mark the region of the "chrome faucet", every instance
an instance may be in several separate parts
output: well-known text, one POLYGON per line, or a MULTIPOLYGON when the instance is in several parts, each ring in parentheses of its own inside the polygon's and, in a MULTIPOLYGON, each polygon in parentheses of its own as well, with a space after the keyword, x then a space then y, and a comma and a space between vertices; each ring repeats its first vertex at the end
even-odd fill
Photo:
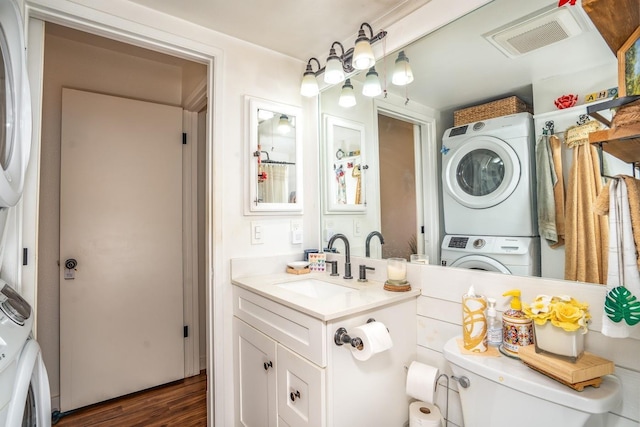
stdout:
POLYGON ((382 246, 384 243, 384 239, 381 233, 377 231, 373 231, 366 237, 365 250, 365 257, 370 257, 370 242, 372 238, 372 237, 377 236, 379 239, 382 246))
POLYGON ((345 247, 345 270, 343 278, 348 279, 352 279, 351 271, 350 252, 350 246, 347 237, 343 234, 338 233, 333 235, 330 239, 328 243, 328 249, 332 249, 335 240, 339 239, 343 240, 345 247))

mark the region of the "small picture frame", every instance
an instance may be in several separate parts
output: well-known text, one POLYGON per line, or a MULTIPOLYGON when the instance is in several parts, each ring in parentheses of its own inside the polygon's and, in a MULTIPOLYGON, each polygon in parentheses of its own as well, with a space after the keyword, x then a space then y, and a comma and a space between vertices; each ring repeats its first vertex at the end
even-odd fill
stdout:
POLYGON ((618 64, 618 93, 620 97, 640 95, 640 27, 638 27, 621 47, 617 52, 618 64))

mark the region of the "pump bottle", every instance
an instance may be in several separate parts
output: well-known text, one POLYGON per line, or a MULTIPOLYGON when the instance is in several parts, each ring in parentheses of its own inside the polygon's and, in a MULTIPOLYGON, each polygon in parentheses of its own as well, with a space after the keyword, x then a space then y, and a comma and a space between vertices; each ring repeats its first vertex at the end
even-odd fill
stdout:
POLYGON ((496 306, 496 300, 493 298, 487 298, 488 305, 487 314, 487 343, 489 346, 498 347, 502 344, 502 336, 503 332, 502 327, 502 321, 497 317, 496 306))
POLYGON ((517 288, 504 293, 503 296, 511 296, 510 309, 504 312, 502 317, 503 323, 503 341, 500 348, 506 354, 513 357, 518 358, 518 352, 521 347, 534 344, 533 321, 527 317, 523 311, 520 299, 521 293, 517 288))

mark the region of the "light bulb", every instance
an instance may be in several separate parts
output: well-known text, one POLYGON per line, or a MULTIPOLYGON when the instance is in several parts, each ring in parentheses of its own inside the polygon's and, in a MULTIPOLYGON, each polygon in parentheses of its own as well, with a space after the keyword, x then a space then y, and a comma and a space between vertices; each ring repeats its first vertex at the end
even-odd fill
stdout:
POLYGON ((342 61, 340 59, 336 54, 335 49, 331 48, 329 57, 328 57, 325 69, 324 77, 324 81, 329 84, 336 84, 344 81, 345 77, 342 61))
POLYGON ((359 31, 358 37, 355 44, 352 62, 353 67, 358 70, 365 70, 370 68, 375 65, 375 58, 371 47, 370 40, 366 36, 364 30, 361 28, 359 31))
POLYGON ((381 85, 378 74, 373 67, 368 70, 362 92, 366 96, 370 97, 374 97, 382 93, 381 85))
POLYGON ((319 91, 319 87, 316 78, 315 73, 312 71, 311 64, 307 64, 306 70, 303 76, 300 92, 302 96, 311 97, 318 95, 319 91))
POLYGON ((406 85, 410 83, 414 80, 413 74, 408 59, 404 53, 404 51, 400 51, 399 55, 395 62, 394 73, 393 72, 392 83, 400 86, 406 85))
POLYGON ((346 79, 341 91, 340 97, 338 102, 341 107, 348 108, 352 107, 356 105, 356 100, 352 84, 351 85, 350 79, 346 79))

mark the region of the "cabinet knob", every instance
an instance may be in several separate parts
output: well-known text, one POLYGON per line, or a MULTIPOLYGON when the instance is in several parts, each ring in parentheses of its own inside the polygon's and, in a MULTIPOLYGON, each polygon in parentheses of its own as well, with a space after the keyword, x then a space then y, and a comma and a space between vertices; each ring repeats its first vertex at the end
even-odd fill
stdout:
POLYGON ((300 399, 301 397, 300 393, 297 389, 294 394, 294 392, 291 392, 290 394, 290 398, 292 402, 295 402, 296 398, 300 399))
POLYGON ((263 365, 266 372, 269 368, 273 367, 272 361, 267 362, 269 363, 265 362, 263 365))

